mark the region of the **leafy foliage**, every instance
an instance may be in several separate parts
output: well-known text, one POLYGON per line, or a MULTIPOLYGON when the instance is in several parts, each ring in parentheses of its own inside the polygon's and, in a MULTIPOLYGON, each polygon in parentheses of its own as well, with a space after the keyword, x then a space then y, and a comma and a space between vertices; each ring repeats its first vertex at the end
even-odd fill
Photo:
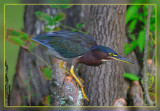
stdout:
POLYGON ((60 13, 53 18, 54 22, 59 22, 65 19, 65 14, 64 13, 60 13))
POLYGON ((124 77, 132 81, 139 81, 139 77, 131 73, 126 73, 125 72, 124 77))
POLYGON ((15 44, 20 46, 29 51, 32 51, 34 48, 36 44, 35 42, 31 40, 31 37, 27 36, 29 35, 21 31, 13 29, 14 28, 8 28, 7 31, 7 37, 6 35, 7 40, 15 44))
MULTIPOLYGON (((145 28, 146 24, 147 12, 148 6, 146 5, 141 6, 139 5, 132 5, 134 6, 129 6, 128 10, 127 8, 126 16, 126 20, 125 22, 129 29, 128 28, 128 33, 129 37, 131 40, 131 42, 127 44, 125 44, 125 49, 124 51, 125 55, 126 55, 131 52, 137 47, 138 47, 140 53, 143 53, 144 49, 145 41, 145 28), (135 33, 136 31, 136 35, 135 33)), ((150 36, 153 36, 153 38, 155 38, 154 35, 155 27, 155 6, 152 10, 152 13, 150 25, 150 36)), ((150 41, 150 44, 153 45, 153 41, 150 41)))
POLYGON ((86 33, 79 30, 85 25, 82 23, 78 23, 76 26, 76 28, 74 28, 67 26, 61 24, 63 23, 61 23, 66 17, 65 13, 61 13, 60 10, 63 9, 67 9, 73 6, 71 5, 49 5, 52 7, 57 9, 57 12, 55 16, 52 16, 43 12, 38 11, 34 13, 36 14, 35 15, 40 19, 46 22, 47 22, 47 24, 44 28, 44 31, 48 32, 49 31, 57 31, 61 30, 60 27, 61 26, 72 30, 73 32, 78 31, 84 33, 86 33))
POLYGON ((42 73, 47 80, 50 80, 51 79, 52 71, 51 69, 47 67, 41 66, 40 68, 42 73))
POLYGON ((53 20, 51 16, 50 15, 40 11, 38 11, 34 14, 40 19, 48 22, 48 25, 53 25, 53 20))
MULTIPOLYGON (((126 20, 125 22, 127 26, 128 30, 128 37, 129 43, 125 44, 124 49, 125 56, 131 52, 133 51, 137 52, 135 53, 138 59, 139 62, 141 58, 143 59, 143 57, 142 57, 140 58, 139 55, 144 55, 145 38, 145 34, 146 30, 147 19, 148 5, 132 5, 134 6, 129 6, 126 13, 126 20)), ((149 36, 148 47, 148 52, 147 56, 148 61, 150 58, 153 62, 155 60, 155 56, 154 54, 156 42, 155 44, 155 6, 152 6, 150 22, 149 36)), ((147 77, 148 87, 149 85, 148 89, 150 96, 152 96, 154 99, 152 100, 155 100, 155 80, 155 74, 153 77, 153 69, 149 69, 149 63, 147 67, 149 73, 147 73, 147 77)), ((124 76, 126 78, 133 81, 134 80, 139 80, 139 78, 134 75, 130 73, 125 73, 124 76)), ((142 84, 143 86, 143 82, 142 80, 142 84)), ((153 65, 154 67, 154 64, 153 65)))

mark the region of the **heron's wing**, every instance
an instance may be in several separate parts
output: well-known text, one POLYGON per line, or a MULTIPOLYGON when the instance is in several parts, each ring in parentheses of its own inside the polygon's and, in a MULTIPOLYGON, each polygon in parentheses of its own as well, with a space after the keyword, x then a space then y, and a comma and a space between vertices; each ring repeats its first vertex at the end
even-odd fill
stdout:
POLYGON ((90 36, 77 32, 61 31, 57 32, 53 32, 42 34, 39 35, 34 37, 33 40, 34 40, 46 46, 47 47, 53 49, 51 50, 56 50, 60 55, 66 58, 71 58, 81 56, 88 52, 92 46, 96 45, 96 43, 94 39, 90 36))

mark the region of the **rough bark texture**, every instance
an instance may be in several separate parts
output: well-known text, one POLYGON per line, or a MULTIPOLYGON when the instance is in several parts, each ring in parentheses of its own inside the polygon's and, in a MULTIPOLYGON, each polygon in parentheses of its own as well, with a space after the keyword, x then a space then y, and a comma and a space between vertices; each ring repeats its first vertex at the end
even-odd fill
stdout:
MULTIPOLYGON (((98 67, 94 67, 84 66, 83 76, 85 84, 85 91, 90 100, 90 101, 85 103, 85 105, 94 106, 112 106, 114 101, 119 98, 124 96, 123 95, 123 84, 124 80, 123 79, 124 67, 124 63, 117 61, 109 61, 104 64, 98 67)), ((93 36, 97 43, 104 46, 107 46, 113 49, 119 54, 123 56, 124 49, 125 31, 125 16, 126 6, 122 6, 116 5, 117 6, 111 5, 112 6, 107 5, 105 6, 91 6, 90 9, 90 17, 89 21, 90 21, 89 27, 88 29, 89 35, 93 36)))

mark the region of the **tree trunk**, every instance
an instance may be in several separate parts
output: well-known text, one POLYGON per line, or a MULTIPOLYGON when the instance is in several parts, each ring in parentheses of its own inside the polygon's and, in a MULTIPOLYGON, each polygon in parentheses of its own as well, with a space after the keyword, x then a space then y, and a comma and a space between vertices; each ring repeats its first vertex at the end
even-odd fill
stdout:
MULTIPOLYGON (((112 106, 115 100, 121 97, 124 97, 123 92, 123 85, 124 79, 123 75, 124 71, 124 63, 119 61, 113 60, 114 61, 109 61, 102 65, 98 67, 94 67, 84 66, 82 70, 83 74, 85 91, 90 100, 90 101, 85 103, 85 105, 94 106, 112 106)), ((113 49, 119 54, 124 57, 123 53, 124 51, 125 30, 125 18, 126 6, 115 5, 93 6, 93 4, 90 8, 90 20, 89 18, 90 23, 88 29, 89 35, 91 35, 96 40, 99 45, 107 46, 113 49)))
MULTIPOLYGON (((42 99, 43 97, 48 95, 49 93, 49 81, 45 79, 40 70, 40 66, 44 66, 44 64, 37 58, 33 55, 22 48, 20 48, 19 55, 17 63, 16 73, 14 79, 11 98, 11 106, 14 105, 14 106, 19 105, 17 106, 24 105, 39 105, 42 103, 42 99), (32 86, 30 90, 28 85, 32 86)), ((24 31, 29 35, 34 35, 38 34, 43 31, 43 26, 44 28, 45 23, 41 21, 35 16, 35 12, 37 11, 41 11, 46 12, 52 15, 54 14, 53 9, 47 6, 27 6, 25 7, 24 22, 24 31)), ((48 56, 45 53, 46 48, 40 45, 39 46, 39 47, 35 49, 35 53, 49 63, 50 63, 48 56)))

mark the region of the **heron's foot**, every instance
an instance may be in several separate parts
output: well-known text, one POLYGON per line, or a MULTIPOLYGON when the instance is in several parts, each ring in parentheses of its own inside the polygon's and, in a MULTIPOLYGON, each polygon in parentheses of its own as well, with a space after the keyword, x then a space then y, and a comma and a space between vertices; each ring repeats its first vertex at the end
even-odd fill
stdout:
POLYGON ((63 65, 64 61, 63 61, 59 63, 59 67, 65 72, 69 75, 71 75, 68 70, 63 67, 63 65))
POLYGON ((79 77, 78 77, 81 82, 84 83, 83 79, 79 77))
MULTIPOLYGON (((63 61, 59 63, 59 67, 69 75, 71 75, 71 74, 68 70, 63 67, 63 65, 64 61, 63 61)), ((81 82, 84 83, 83 79, 79 77, 78 77, 81 82)))
POLYGON ((80 81, 78 78, 75 74, 74 71, 74 66, 71 66, 70 72, 71 74, 74 78, 80 87, 82 91, 82 93, 84 97, 88 102, 89 100, 85 93, 83 87, 83 83, 82 85, 81 81, 85 82, 81 79, 80 81))

